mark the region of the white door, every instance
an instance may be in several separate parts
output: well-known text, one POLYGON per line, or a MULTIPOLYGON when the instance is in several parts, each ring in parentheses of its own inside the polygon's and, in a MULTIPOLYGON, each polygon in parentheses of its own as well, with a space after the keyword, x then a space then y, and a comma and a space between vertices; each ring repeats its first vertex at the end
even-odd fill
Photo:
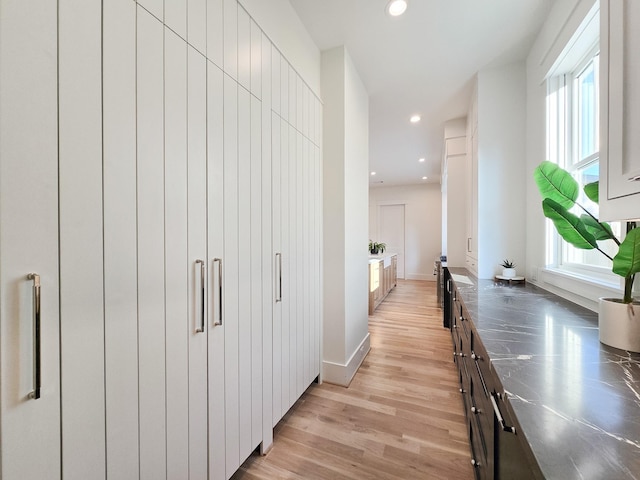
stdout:
POLYGON ((398 257, 398 278, 405 279, 405 205, 381 205, 380 210, 379 229, 378 242, 386 243, 387 247, 384 253, 397 253, 398 257))
POLYGON ((0 139, 0 274, 0 440, 0 478, 6 480, 40 478, 55 479, 60 477, 60 404, 58 218, 57 25, 57 3, 48 1, 24 2, 17 0, 3 1, 0 22, 0 139), (40 321, 39 345, 35 340, 35 324, 38 316, 40 321), (35 367, 38 351, 40 368, 36 371, 35 367), (38 377, 40 388, 35 385, 38 377))

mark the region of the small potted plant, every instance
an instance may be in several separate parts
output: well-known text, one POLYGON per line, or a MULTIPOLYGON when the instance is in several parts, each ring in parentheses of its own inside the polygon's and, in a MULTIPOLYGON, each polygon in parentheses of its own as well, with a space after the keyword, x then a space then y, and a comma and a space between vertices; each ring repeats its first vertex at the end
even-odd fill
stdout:
MULTIPOLYGON (((544 161, 535 169, 534 178, 543 199, 542 205, 544 215, 551 220, 561 237, 576 248, 585 249, 596 249, 612 261, 612 272, 624 278, 624 291, 623 298, 599 298, 599 336, 602 343, 624 350, 640 352, 640 305, 633 299, 632 290, 636 272, 640 272, 640 228, 636 228, 636 222, 626 222, 626 235, 623 241, 616 238, 609 224, 602 222, 577 201, 580 190, 580 186, 570 173, 553 163, 544 161), (598 241, 611 240, 618 246, 618 253, 612 257, 599 247, 598 241), (570 212, 575 205, 582 211, 580 217, 570 212)), ((599 185, 597 181, 582 186, 585 196, 596 204, 599 199, 599 185)))
POLYGON ((369 244, 369 248, 370 254, 375 255, 379 254, 380 253, 384 253, 384 252, 386 248, 386 244, 384 243, 373 242, 370 240, 369 244))
POLYGON ((507 259, 506 259, 500 264, 503 268, 502 272, 502 276, 506 278, 512 278, 516 277, 516 274, 515 263, 507 259))

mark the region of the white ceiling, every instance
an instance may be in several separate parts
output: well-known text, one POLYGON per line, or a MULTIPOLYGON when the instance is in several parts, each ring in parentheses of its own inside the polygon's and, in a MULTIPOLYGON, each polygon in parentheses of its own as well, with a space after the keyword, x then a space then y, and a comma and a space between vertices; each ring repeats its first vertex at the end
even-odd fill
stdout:
POLYGON ((289 0, 321 51, 345 44, 370 96, 369 137, 370 171, 377 171, 376 177, 370 177, 370 185, 401 185, 423 183, 422 176, 428 176, 428 182, 440 182, 443 128, 444 121, 465 116, 468 108, 473 76, 481 69, 508 63, 525 58, 554 0, 408 0, 409 5, 405 15, 395 18, 388 16, 385 9, 388 0, 289 0), (415 113, 422 114, 422 120, 418 125, 410 124, 409 117, 415 113), (424 163, 417 162, 420 157, 427 159, 424 163))

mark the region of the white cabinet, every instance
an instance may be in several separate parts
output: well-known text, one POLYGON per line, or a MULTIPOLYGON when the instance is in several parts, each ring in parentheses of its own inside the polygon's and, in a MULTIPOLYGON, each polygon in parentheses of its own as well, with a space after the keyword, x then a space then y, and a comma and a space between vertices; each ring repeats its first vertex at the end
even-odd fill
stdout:
MULTIPOLYGON (((207 59, 189 44, 187 58, 188 64, 187 73, 188 149, 187 204, 188 230, 188 245, 186 267, 189 289, 187 298, 189 311, 187 327, 189 353, 184 360, 188 360, 188 430, 189 434, 188 453, 188 470, 184 470, 178 477, 184 477, 188 473, 191 478, 207 478, 207 447, 208 427, 207 422, 208 398, 208 369, 207 365, 208 345, 207 299, 207 193, 207 59)), ((166 185, 173 183, 173 178, 168 174, 166 185)), ((184 322, 179 322, 180 327, 185 328, 184 322)))
POLYGON ((0 477, 6 480, 33 478, 60 479, 60 397, 58 220, 57 19, 57 5, 47 1, 29 2, 3 1, 0 19, 0 128, 0 271, 0 395, 0 431, 2 447, 0 451, 0 477), (40 344, 35 346, 35 277, 29 278, 30 272, 39 275, 40 289, 40 344), (34 361, 39 348, 40 398, 31 398, 30 394, 34 389, 34 361))
POLYGON ((466 216, 467 200, 469 194, 467 180, 468 176, 466 154, 466 139, 465 135, 466 129, 464 121, 452 121, 445 124, 445 135, 443 147, 444 151, 444 163, 446 167, 446 190, 447 194, 446 211, 446 254, 449 265, 464 266, 466 261, 468 241, 466 216))
POLYGON ((130 0, 118 0, 103 3, 103 116, 104 282, 105 389, 106 469, 108 478, 135 480, 139 479, 138 380, 137 266, 136 167, 136 4, 130 0))
POLYGON ((209 274, 208 303, 209 307, 208 316, 208 360, 209 378, 208 382, 209 402, 208 410, 209 418, 209 478, 214 479, 225 478, 226 473, 225 462, 226 457, 225 424, 225 361, 226 351, 225 344, 226 324, 224 320, 226 313, 224 306, 224 268, 226 264, 223 259, 225 253, 223 225, 224 213, 224 120, 224 73, 213 62, 208 62, 207 87, 207 125, 208 147, 207 151, 208 211, 208 254, 207 263, 209 274))
POLYGON ((59 199, 61 368, 62 460, 62 476, 66 479, 105 478, 105 456, 104 321, 103 249, 102 146, 101 30, 101 1, 75 2, 71 0, 59 1, 58 71, 59 125, 59 199))
POLYGON ((156 0, 76 1, 60 0, 59 9, 9 0, 0 19, 1 138, 0 151, 0 230, 1 478, 9 480, 25 478, 116 478, 120 479, 191 478, 229 479, 258 445, 265 451, 273 442, 273 428, 319 373, 320 237, 320 135, 315 131, 320 103, 251 17, 235 0, 186 0, 164 5, 156 0), (40 275, 40 399, 28 398, 34 382, 35 276, 40 275))
POLYGON ((138 329, 140 333, 138 337, 140 476, 142 480, 166 477, 166 397, 165 304, 164 300, 165 286, 165 228, 164 195, 164 109, 164 54, 163 50, 164 28, 161 22, 138 6, 137 31, 137 214, 138 329))
POLYGON ((466 199, 467 203, 466 208, 466 267, 473 272, 477 274, 478 268, 478 127, 477 104, 477 83, 474 82, 474 89, 468 114, 467 121, 467 194, 466 199))
POLYGON ((197 185, 189 185, 188 170, 188 134, 193 128, 187 117, 188 108, 187 89, 187 67, 192 68, 192 62, 187 59, 188 48, 184 40, 165 26, 164 33, 164 113, 165 177, 172 180, 165 183, 164 192, 166 233, 165 239, 166 329, 166 352, 168 360, 166 370, 167 398, 166 402, 167 430, 167 474, 169 478, 179 477, 189 471, 189 444, 190 388, 192 381, 190 369, 190 341, 193 328, 197 300, 188 301, 200 280, 195 278, 197 267, 190 258, 189 242, 195 243, 198 237, 191 229, 201 224, 201 219, 193 218, 193 208, 188 202, 188 193, 198 192, 197 185), (184 321, 188 313, 188 322, 184 321))
POLYGON ((640 4, 632 0, 602 0, 601 5, 601 19, 600 100, 601 104, 600 187, 600 213, 603 220, 619 220, 636 219, 640 217, 640 138, 637 134, 640 122, 640 63, 634 49, 640 42, 640 4))

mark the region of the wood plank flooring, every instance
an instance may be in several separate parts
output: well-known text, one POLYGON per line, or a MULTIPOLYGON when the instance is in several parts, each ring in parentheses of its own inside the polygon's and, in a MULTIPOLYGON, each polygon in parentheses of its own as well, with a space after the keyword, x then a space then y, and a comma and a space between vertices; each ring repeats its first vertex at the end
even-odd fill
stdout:
POLYGON ((273 449, 264 457, 254 453, 232 478, 236 480, 275 479, 333 480, 473 479, 463 408, 455 367, 452 361, 452 349, 450 333, 442 327, 442 312, 436 301, 435 282, 402 280, 369 319, 371 350, 348 388, 328 384, 312 385, 275 428, 273 449))

